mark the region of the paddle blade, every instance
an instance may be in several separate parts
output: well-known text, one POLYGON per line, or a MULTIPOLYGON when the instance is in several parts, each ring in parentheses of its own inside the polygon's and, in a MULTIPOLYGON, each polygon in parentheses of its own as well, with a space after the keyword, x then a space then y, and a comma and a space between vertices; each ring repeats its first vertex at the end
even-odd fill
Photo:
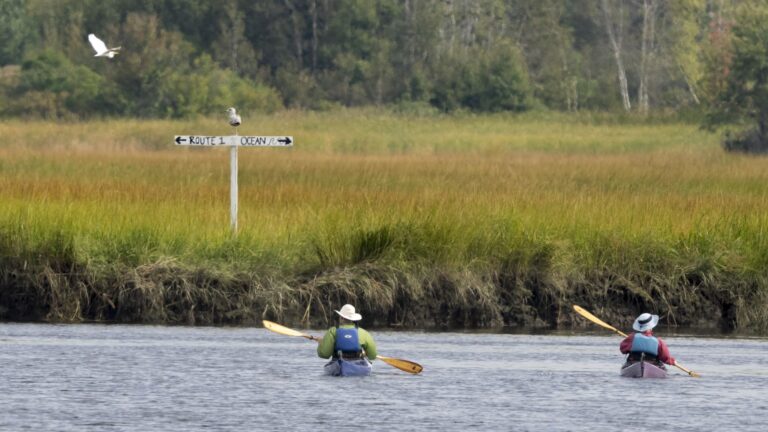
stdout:
POLYGON ((314 337, 310 336, 298 331, 275 323, 267 320, 263 320, 263 324, 265 328, 276 333, 284 335, 291 336, 304 337, 310 339, 314 339, 314 337))
POLYGON ((595 316, 586 310, 577 305, 573 305, 574 310, 578 313, 594 323, 599 325, 605 328, 613 331, 624 337, 628 336, 627 335, 614 327, 606 323, 595 316))
POLYGON ((407 360, 395 358, 380 356, 380 354, 377 358, 394 367, 406 372, 413 374, 418 374, 422 372, 423 368, 420 364, 407 360))

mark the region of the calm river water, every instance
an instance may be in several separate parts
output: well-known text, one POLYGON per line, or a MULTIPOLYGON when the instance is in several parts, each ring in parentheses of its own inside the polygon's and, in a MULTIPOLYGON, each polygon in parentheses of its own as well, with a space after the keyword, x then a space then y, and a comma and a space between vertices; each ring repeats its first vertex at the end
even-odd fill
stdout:
POLYGON ((618 352, 619 337, 610 334, 536 335, 459 333, 374 332, 381 354, 421 362, 426 371, 415 377, 377 361, 373 377, 337 378, 322 376, 323 361, 314 355, 314 342, 278 335, 259 328, 201 328, 140 326, 0 324, 0 431, 183 431, 450 430, 551 431, 765 431, 768 427, 768 339, 705 338, 663 334, 681 364, 702 374, 699 380, 675 371, 666 381, 619 378, 618 370, 623 358, 618 352))

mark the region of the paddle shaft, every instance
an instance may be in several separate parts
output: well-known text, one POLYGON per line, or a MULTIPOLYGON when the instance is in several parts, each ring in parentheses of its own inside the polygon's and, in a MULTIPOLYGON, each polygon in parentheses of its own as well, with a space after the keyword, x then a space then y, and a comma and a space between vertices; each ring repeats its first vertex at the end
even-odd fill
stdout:
MULTIPOLYGON (((589 320, 605 328, 613 331, 623 337, 627 337, 628 335, 601 320, 589 312, 577 305, 573 305, 575 311, 589 320)), ((692 377, 700 377, 699 374, 686 368, 676 362, 673 366, 674 366, 685 372, 692 377)))

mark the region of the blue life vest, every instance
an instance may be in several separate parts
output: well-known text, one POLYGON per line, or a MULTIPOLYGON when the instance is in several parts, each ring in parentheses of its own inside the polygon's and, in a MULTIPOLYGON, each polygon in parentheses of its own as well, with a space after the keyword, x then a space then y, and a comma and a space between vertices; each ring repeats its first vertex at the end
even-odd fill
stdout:
POLYGON ((358 330, 357 328, 337 328, 336 333, 334 351, 335 353, 354 354, 360 354, 362 351, 359 341, 358 330))
POLYGON ((641 333, 635 333, 633 339, 632 345, 629 352, 636 353, 645 353, 654 356, 658 356, 658 349, 659 343, 657 338, 653 336, 647 336, 641 333))

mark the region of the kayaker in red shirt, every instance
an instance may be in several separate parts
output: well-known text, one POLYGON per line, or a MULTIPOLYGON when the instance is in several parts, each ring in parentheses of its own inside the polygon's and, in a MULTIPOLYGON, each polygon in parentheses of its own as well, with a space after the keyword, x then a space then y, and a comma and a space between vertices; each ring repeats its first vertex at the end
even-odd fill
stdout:
POLYGON ((668 347, 662 339, 654 336, 652 330, 658 323, 659 319, 658 315, 653 315, 649 313, 644 313, 637 317, 633 324, 633 329, 637 331, 629 335, 621 342, 620 347, 621 353, 628 354, 627 363, 632 363, 642 360, 660 363, 665 363, 669 365, 675 365, 675 360, 670 354, 668 347))

